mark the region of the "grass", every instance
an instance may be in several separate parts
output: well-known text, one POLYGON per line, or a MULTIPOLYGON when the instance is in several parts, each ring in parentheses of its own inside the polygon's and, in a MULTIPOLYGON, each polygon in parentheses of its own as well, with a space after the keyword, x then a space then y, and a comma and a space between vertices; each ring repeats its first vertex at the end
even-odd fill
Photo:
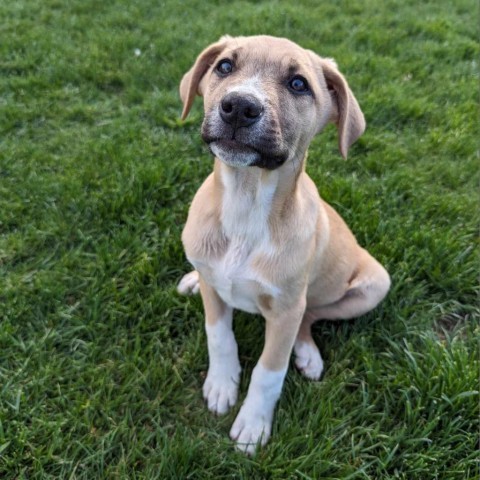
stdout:
MULTIPOLYGON (((294 479, 478 479, 479 403, 479 312, 476 293, 478 258, 475 241, 478 224, 478 14, 469 0, 425 2, 399 1, 188 1, 14 0, 0 4, 0 330, 0 477, 6 479, 195 478, 294 479), (277 411, 272 440, 254 459, 236 452, 226 436, 238 408, 223 418, 211 417, 202 402, 201 387, 208 363, 200 299, 178 297, 174 286, 188 268, 179 239, 190 200, 212 165, 200 139, 201 104, 198 100, 188 123, 177 123, 181 107, 177 92, 179 80, 202 48, 226 32, 234 35, 264 33, 287 37, 323 55, 335 57, 360 102, 369 128, 344 162, 337 151, 334 127, 316 139, 310 150, 308 170, 326 200, 340 212, 362 243, 386 265, 394 280, 391 292, 380 308, 353 322, 317 324, 315 334, 327 366, 322 382, 307 382, 291 367, 277 411)), ((263 323, 260 318, 238 313, 235 326, 243 368, 241 395, 262 347, 263 323)))

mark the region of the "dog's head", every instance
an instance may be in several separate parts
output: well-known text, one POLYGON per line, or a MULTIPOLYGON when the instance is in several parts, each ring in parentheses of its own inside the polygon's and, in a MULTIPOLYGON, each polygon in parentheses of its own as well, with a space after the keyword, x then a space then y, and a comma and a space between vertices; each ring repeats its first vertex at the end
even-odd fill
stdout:
POLYGON ((265 36, 243 37, 234 38, 226 36, 202 51, 191 69, 184 76, 180 85, 180 95, 183 102, 182 120, 188 115, 196 94, 204 97, 205 116, 202 128, 202 136, 214 155, 227 164, 234 166, 255 166, 274 169, 291 159, 303 159, 309 144, 315 134, 321 131, 330 120, 337 124, 339 135, 339 147, 342 155, 346 158, 349 146, 365 131, 365 121, 359 106, 347 83, 333 60, 322 58, 286 39, 265 36))

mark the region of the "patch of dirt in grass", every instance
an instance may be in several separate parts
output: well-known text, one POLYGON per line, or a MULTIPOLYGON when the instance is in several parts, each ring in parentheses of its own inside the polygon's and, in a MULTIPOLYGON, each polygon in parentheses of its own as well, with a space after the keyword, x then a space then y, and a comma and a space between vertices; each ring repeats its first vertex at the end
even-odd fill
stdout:
POLYGON ((437 320, 434 325, 434 331, 442 342, 446 341, 448 337, 458 337, 463 340, 467 339, 468 331, 467 326, 473 319, 471 314, 464 314, 450 313, 444 315, 437 320))

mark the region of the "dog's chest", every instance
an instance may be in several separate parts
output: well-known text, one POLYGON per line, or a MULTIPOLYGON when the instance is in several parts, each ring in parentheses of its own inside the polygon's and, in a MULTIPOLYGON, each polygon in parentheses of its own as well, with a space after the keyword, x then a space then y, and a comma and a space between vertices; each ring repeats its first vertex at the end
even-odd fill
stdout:
POLYGON ((274 249, 270 237, 268 219, 271 207, 275 184, 266 185, 262 190, 249 195, 245 194, 238 194, 238 190, 229 185, 227 177, 226 192, 223 199, 221 223, 229 245, 223 255, 217 258, 210 258, 195 265, 206 280, 217 292, 224 301, 232 307, 252 313, 260 313, 257 306, 259 295, 265 294, 275 297, 280 293, 278 288, 266 280, 266 277, 255 264, 258 259, 274 254, 274 249))
POLYGON ((252 313, 260 313, 257 304, 259 295, 264 294, 275 296, 279 293, 277 288, 266 281, 258 270, 253 265, 255 259, 260 252, 256 249, 250 250, 246 244, 239 239, 230 242, 228 249, 223 257, 211 263, 210 268, 206 269, 207 280, 215 289, 220 296, 226 303, 235 308, 252 313))

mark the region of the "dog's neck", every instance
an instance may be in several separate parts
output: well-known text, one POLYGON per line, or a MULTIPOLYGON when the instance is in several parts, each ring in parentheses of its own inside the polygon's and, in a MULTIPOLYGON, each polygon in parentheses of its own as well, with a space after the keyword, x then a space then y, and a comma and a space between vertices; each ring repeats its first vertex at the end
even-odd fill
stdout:
POLYGON ((221 221, 227 237, 243 239, 253 242, 261 239, 268 231, 270 224, 275 221, 275 217, 280 216, 288 202, 292 202, 300 175, 304 169, 304 159, 300 162, 288 162, 273 171, 256 167, 233 167, 227 165, 215 158, 214 174, 216 183, 221 192, 221 221))

